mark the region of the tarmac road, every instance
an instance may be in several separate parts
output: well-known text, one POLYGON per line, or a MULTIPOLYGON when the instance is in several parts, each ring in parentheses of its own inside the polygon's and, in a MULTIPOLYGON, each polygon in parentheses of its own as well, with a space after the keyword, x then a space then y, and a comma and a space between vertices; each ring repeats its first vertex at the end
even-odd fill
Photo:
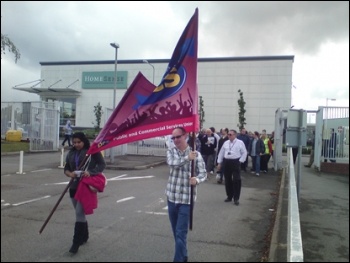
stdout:
MULTIPOLYGON (((99 206, 95 214, 88 216, 90 231, 90 238, 87 244, 81 247, 75 257, 68 253, 72 238, 74 221, 73 209, 66 194, 42 234, 38 233, 65 186, 67 179, 54 161, 57 157, 56 153, 30 154, 24 156, 24 174, 16 174, 15 163, 19 163, 18 156, 2 156, 1 189, 2 200, 1 215, 1 261, 85 262, 163 262, 172 261, 174 250, 174 243, 166 208, 166 201, 164 192, 169 172, 167 165, 158 163, 160 157, 155 157, 149 167, 140 168, 139 155, 135 160, 139 169, 120 170, 108 168, 105 172, 109 182, 104 193, 99 193, 99 206)), ((243 175, 243 187, 239 206, 224 202, 225 196, 224 185, 217 184, 214 177, 198 186, 199 195, 194 209, 193 228, 188 235, 189 262, 255 262, 260 261, 269 245, 266 241, 266 234, 270 229, 277 197, 280 175, 272 173, 258 177, 248 173, 243 175)), ((129 155, 129 162, 123 162, 131 164, 129 155)))
MULTIPOLYGON (((108 164, 106 172, 109 182, 105 192, 100 195, 98 212, 90 217, 91 237, 87 244, 82 247, 76 256, 69 256, 68 250, 72 239, 73 215, 69 198, 65 196, 43 233, 39 236, 38 232, 64 188, 64 178, 60 163, 60 153, 46 153, 24 154, 23 174, 19 174, 19 154, 1 156, 1 195, 2 199, 1 214, 1 261, 57 261, 68 262, 73 261, 102 262, 119 261, 142 262, 151 261, 158 262, 171 261, 173 256, 173 239, 170 232, 170 227, 164 206, 164 190, 168 174, 168 170, 163 157, 146 156, 133 156, 117 157, 114 165, 108 164), (47 195, 51 197, 28 202, 47 195), (124 202, 122 198, 135 197, 124 202)), ((283 176, 273 171, 258 178, 250 174, 243 174, 242 195, 239 207, 222 202, 225 198, 223 185, 218 185, 214 179, 199 185, 199 195, 194 212, 194 229, 189 232, 188 241, 190 261, 207 262, 254 262, 258 261, 287 262, 287 199, 288 186, 286 179, 280 189, 279 184, 283 176), (279 192, 283 193, 282 202, 277 205, 282 211, 276 221, 279 228, 269 244, 269 240, 279 192), (269 247, 273 248, 268 256, 269 247)), ((349 262, 349 176, 319 173, 302 165, 299 209, 305 262, 349 262)), ((308 156, 302 158, 303 165, 308 162, 308 156)))

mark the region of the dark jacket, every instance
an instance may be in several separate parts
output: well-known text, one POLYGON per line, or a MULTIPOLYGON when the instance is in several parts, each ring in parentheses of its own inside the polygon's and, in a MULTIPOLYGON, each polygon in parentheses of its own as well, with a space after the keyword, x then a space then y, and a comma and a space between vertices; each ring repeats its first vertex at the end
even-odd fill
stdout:
MULTIPOLYGON (((255 151, 256 149, 255 155, 257 155, 264 154, 265 152, 265 146, 263 140, 259 138, 256 143, 256 147, 255 151)), ((252 140, 251 140, 249 145, 248 154, 251 155, 252 147, 254 139, 252 140)))
MULTIPOLYGON (((86 167, 79 167, 85 158, 88 149, 83 148, 82 150, 78 151, 74 148, 72 148, 68 153, 66 157, 66 165, 65 163, 64 171, 68 170, 72 172, 78 170, 78 169, 83 170, 87 170, 90 174, 92 176, 102 173, 106 166, 106 164, 104 158, 100 152, 91 155, 91 159, 88 165, 87 169, 84 168, 86 167)), ((70 187, 70 193, 71 197, 73 197, 78 186, 80 179, 76 177, 75 177, 70 187)))
POLYGON ((248 135, 246 134, 239 134, 237 137, 237 139, 239 139, 243 141, 245 145, 246 149, 247 150, 248 150, 250 142, 251 141, 248 135))
POLYGON ((216 152, 215 151, 217 145, 217 141, 214 135, 212 134, 209 139, 213 141, 213 144, 209 144, 207 143, 209 138, 207 137, 209 136, 205 135, 200 139, 201 143, 201 154, 204 155, 212 155, 216 152))

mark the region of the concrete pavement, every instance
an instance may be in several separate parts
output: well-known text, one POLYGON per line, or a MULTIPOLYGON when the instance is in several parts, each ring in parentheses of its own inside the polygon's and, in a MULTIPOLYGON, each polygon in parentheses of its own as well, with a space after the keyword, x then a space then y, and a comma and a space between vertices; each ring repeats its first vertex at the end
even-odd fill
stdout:
MULTIPOLYGON (((299 210, 301 232, 304 262, 349 262, 349 176, 340 174, 319 172, 312 168, 303 167, 308 163, 309 156, 302 156, 302 161, 300 177, 299 210)), ((273 236, 271 243, 269 261, 272 262, 287 262, 288 216, 288 175, 281 182, 280 198, 273 236)), ((295 175, 297 181, 299 176, 295 175)))

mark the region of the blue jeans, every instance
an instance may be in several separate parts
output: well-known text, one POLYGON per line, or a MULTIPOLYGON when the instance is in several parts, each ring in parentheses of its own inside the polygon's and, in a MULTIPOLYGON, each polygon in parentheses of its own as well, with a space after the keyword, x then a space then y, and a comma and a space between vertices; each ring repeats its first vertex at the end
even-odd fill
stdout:
POLYGON ((252 156, 252 162, 253 164, 252 167, 253 165, 252 169, 255 170, 256 173, 259 173, 260 171, 260 155, 256 155, 258 156, 252 156))
POLYGON ((176 204, 168 200, 168 213, 175 241, 175 253, 173 262, 182 262, 186 261, 188 256, 187 253, 187 236, 189 225, 190 209, 190 205, 184 204, 176 204))
POLYGON ((70 148, 71 146, 71 140, 70 139, 71 135, 65 134, 65 137, 62 143, 62 146, 64 146, 66 141, 68 141, 68 144, 70 148))

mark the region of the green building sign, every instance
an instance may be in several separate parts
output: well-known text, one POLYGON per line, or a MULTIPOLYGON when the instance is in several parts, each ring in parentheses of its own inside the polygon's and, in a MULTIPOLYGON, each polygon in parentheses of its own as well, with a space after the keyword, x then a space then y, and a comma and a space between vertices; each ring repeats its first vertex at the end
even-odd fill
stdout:
MULTIPOLYGON (((82 88, 85 89, 114 89, 114 80, 115 72, 113 71, 100 71, 98 72, 83 72, 82 75, 82 88)), ((117 84, 116 88, 119 89, 127 89, 127 71, 117 71, 117 84)))

